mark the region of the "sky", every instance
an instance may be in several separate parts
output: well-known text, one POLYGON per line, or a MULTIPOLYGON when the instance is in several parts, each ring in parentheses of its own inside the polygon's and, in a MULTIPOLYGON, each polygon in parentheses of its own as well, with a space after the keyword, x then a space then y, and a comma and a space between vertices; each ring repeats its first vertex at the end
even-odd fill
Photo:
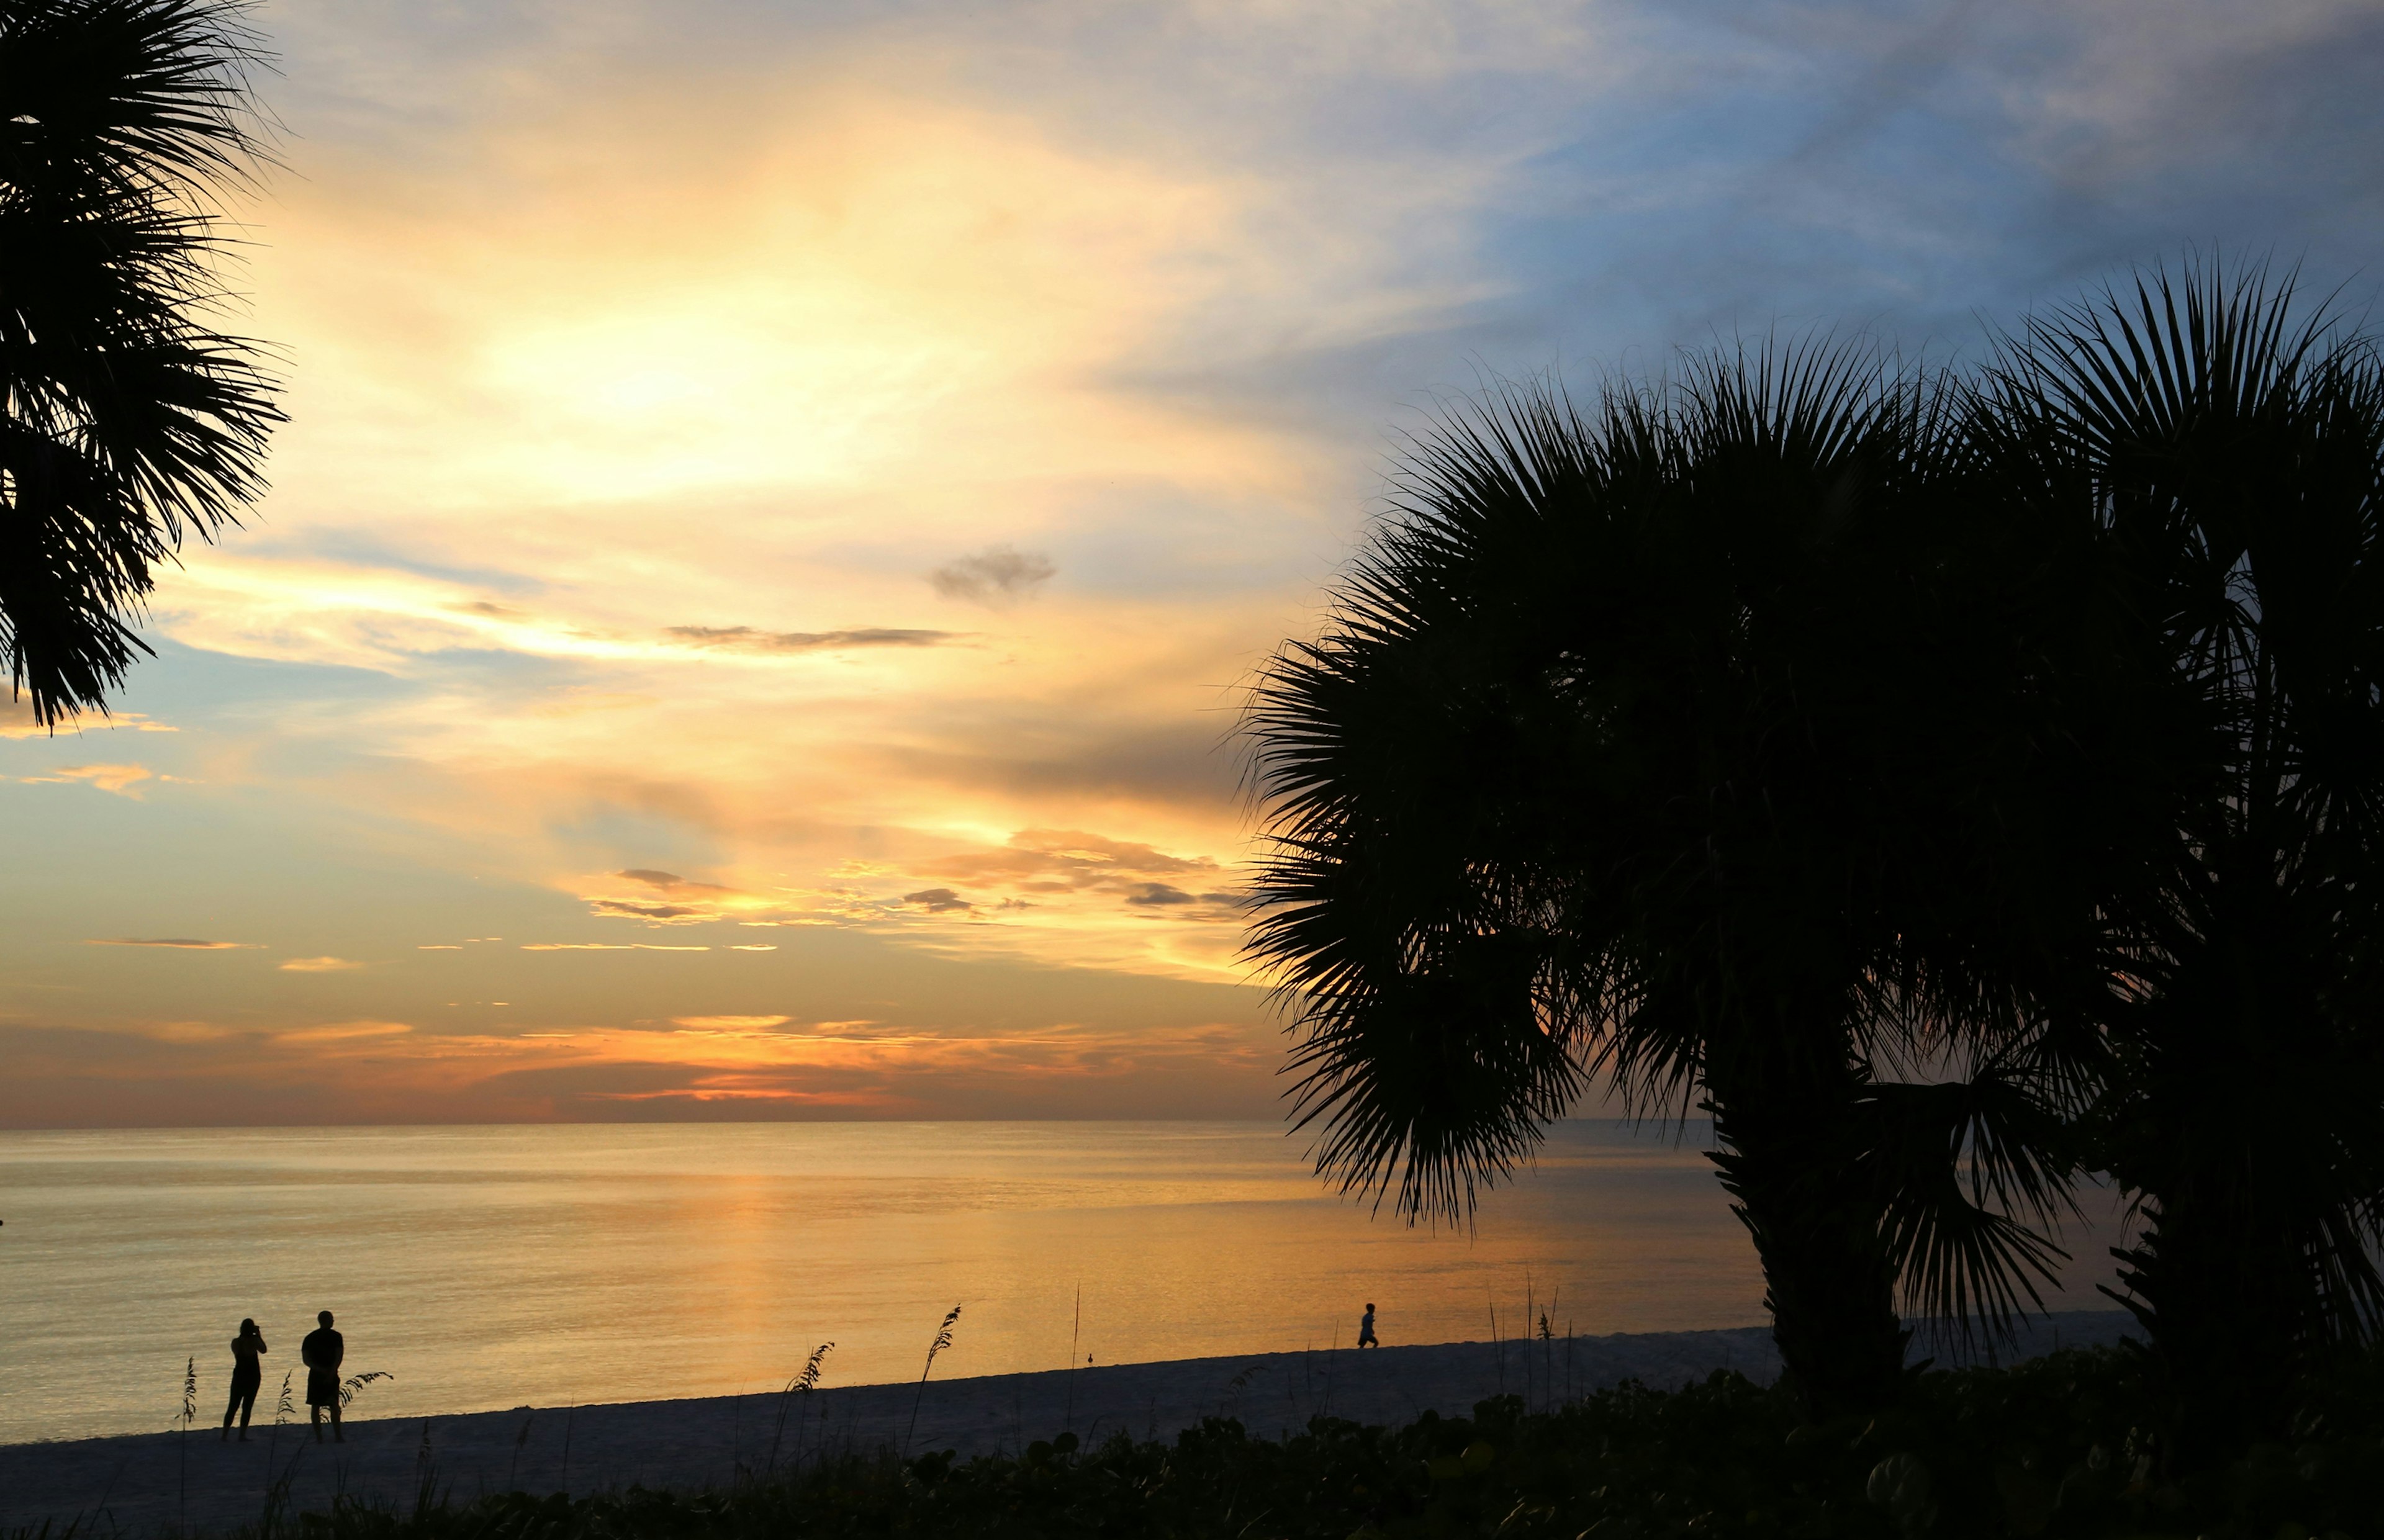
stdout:
POLYGON ((2291 264, 2354 311, 2373 304, 2384 217, 2384 6, 2374 0, 1469 4, 1452 0, 812 5, 314 1, 258 7, 282 166, 246 201, 243 330, 272 343, 290 415, 248 519, 161 575, 140 664, 112 716, 53 737, 0 714, 0 801, 14 854, 0 891, 0 1127, 733 1118, 1279 1117, 1284 1017, 1237 956, 1254 820, 1234 729, 1253 671, 1286 639, 1313 633, 1409 433, 1486 379, 1552 374, 1581 386, 1728 338, 1832 326, 1935 356, 1976 355, 1989 327, 2187 250, 2291 264))

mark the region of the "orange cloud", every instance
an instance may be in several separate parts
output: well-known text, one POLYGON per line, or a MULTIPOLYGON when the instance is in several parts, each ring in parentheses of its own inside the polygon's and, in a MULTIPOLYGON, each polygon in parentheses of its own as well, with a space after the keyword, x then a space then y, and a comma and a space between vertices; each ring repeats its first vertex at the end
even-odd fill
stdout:
POLYGON ((828 1091, 802 1090, 732 1074, 703 1074, 689 1087, 655 1090, 592 1092, 590 1099, 610 1102, 695 1102, 746 1101, 812 1107, 881 1110, 901 1106, 903 1098, 886 1091, 828 1091))
MULTIPOLYGON (((1262 1028, 1217 1023, 1125 1029, 1066 1023, 994 1029, 922 1027, 867 1020, 800 1021, 772 1013, 688 1014, 665 1029, 594 1025, 540 1026, 519 1033, 432 1031, 404 1021, 364 1019, 259 1030, 191 1020, 127 1025, 108 1035, 155 1047, 78 1053, 72 1045, 89 1031, 0 1025, 0 1052, 40 1074, 67 1074, 85 1101, 118 1084, 130 1109, 164 1069, 188 1089, 220 1084, 303 1096, 317 1116, 391 1122, 466 1112, 514 1121, 591 1114, 627 1104, 716 1101, 906 1117, 997 1114, 1039 1109, 1062 1115, 1115 1114, 1127 1082, 1147 1097, 1186 1099, 1199 1115, 1249 1115, 1270 1105, 1273 1035, 1262 1028)), ((42 1124, 43 1113, 0 1083, 0 1112, 42 1124)), ((188 1095, 157 1105, 157 1114, 188 1117, 188 1095)))
POLYGON ((1214 861, 1168 855, 1147 844, 1111 839, 1081 831, 1025 828, 1012 835, 1002 850, 955 856, 917 867, 919 875, 1025 884, 1050 882, 1060 887, 1075 888, 1111 884, 1123 876, 1171 876, 1218 872, 1214 861))
POLYGON ((30 700, 19 695, 0 701, 0 740, 56 737, 61 733, 77 736, 93 731, 124 730, 169 734, 179 730, 175 727, 151 719, 141 713, 119 710, 90 713, 56 730, 42 725, 34 717, 30 700))
POLYGON ((301 973, 324 973, 354 970, 366 966, 362 962, 329 956, 293 959, 278 964, 278 970, 301 973))
POLYGON ((627 887, 580 892, 591 913, 599 917, 639 919, 652 925, 692 925, 770 909, 776 901, 765 896, 742 892, 724 885, 695 881, 664 870, 639 868, 612 872, 601 880, 627 887))
POLYGON ((155 777, 155 773, 138 764, 95 764, 58 767, 52 775, 20 777, 28 784, 85 784, 108 792, 138 799, 139 793, 131 789, 139 783, 155 777))

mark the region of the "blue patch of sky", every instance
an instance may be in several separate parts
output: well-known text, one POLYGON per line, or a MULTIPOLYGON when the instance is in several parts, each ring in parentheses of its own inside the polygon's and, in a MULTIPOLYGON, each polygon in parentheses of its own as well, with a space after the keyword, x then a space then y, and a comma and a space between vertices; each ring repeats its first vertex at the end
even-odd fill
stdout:
POLYGON ((45 877, 0 893, 0 927, 18 954, 98 937, 158 936, 275 943, 277 956, 407 946, 540 914, 562 922, 579 911, 567 897, 516 884, 478 881, 457 841, 394 822, 375 832, 367 810, 319 802, 296 787, 179 787, 143 782, 142 801, 76 785, 13 785, 1 789, 21 864, 45 877))
POLYGON ((190 646, 149 631, 143 637, 156 653, 133 668, 118 703, 127 709, 141 712, 174 725, 210 724, 267 707, 322 701, 354 709, 393 702, 419 691, 418 683, 377 670, 343 665, 253 658, 190 646))
POLYGON ((629 869, 661 870, 699 879, 727 853, 719 839, 680 819, 613 804, 592 802, 553 810, 545 825, 549 834, 585 852, 590 866, 615 870, 629 869))
POLYGON ((269 529, 259 532, 264 538, 243 537, 244 554, 268 556, 297 553, 356 565, 392 570, 462 586, 482 588, 515 598, 526 598, 547 591, 552 586, 532 572, 430 561, 394 542, 359 529, 309 526, 294 536, 277 540, 269 529))
POLYGON ((578 660, 481 647, 458 647, 406 655, 401 672, 351 665, 249 657, 191 646, 152 634, 146 638, 157 653, 134 668, 119 703, 174 723, 208 723, 243 716, 261 708, 324 704, 359 713, 465 687, 485 695, 521 697, 552 694, 604 678, 602 667, 578 660))

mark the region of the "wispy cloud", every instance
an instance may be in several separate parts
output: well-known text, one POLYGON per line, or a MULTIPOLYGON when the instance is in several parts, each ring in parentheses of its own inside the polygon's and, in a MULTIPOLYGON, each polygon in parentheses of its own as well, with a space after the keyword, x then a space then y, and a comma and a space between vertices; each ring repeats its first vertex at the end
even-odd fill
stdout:
POLYGON ((116 730, 155 733, 175 733, 178 727, 153 719, 140 712, 115 709, 104 714, 93 712, 75 720, 72 724, 59 730, 45 727, 34 718, 30 699, 19 696, 0 699, 0 740, 75 736, 93 732, 116 730))
POLYGON ((140 783, 156 777, 156 773, 139 764, 92 764, 60 766, 48 775, 19 777, 29 784, 86 784, 105 791, 139 799, 140 793, 133 789, 140 783))
POLYGON ((761 653, 794 653, 852 648, 910 648, 932 646, 954 640, 958 633, 935 629, 869 627, 820 632, 766 632, 744 626, 723 627, 680 626, 668 627, 665 635, 682 645, 711 650, 761 653))
POLYGON ((326 1044, 401 1037, 413 1033, 414 1027, 410 1024, 378 1021, 356 1021, 311 1027, 285 1030, 273 1035, 277 1042, 294 1045, 326 1044))
POLYGON ((657 869, 633 868, 612 873, 615 877, 637 883, 664 893, 727 893, 734 890, 724 885, 692 880, 673 873, 657 869))
POLYGON ((652 901, 599 898, 590 900, 591 910, 600 914, 637 918, 657 923, 691 923, 717 917, 713 910, 700 906, 652 901))
POLYGON ((265 944, 176 938, 118 938, 89 939, 82 944, 96 946, 155 948, 191 950, 263 950, 265 944))
POLYGON ((946 857, 919 866, 921 874, 982 881, 1001 881, 1047 891, 1116 885, 1122 878, 1217 872, 1217 863, 1209 858, 1171 855, 1147 843, 1117 839, 1080 830, 1029 828, 1012 834, 1002 848, 946 857))
POLYGON ((365 966, 364 962, 330 956, 292 959, 278 964, 278 971, 300 973, 326 973, 356 970, 365 966))
POLYGON ((523 944, 519 950, 533 952, 569 951, 606 951, 637 950, 677 952, 707 951, 714 949, 705 945, 675 945, 635 943, 538 943, 523 944))
POLYGON ((633 868, 606 873, 601 883, 628 885, 607 892, 595 883, 582 884, 579 896, 595 917, 637 919, 653 925, 684 925, 727 918, 765 914, 783 904, 781 898, 745 891, 727 885, 690 879, 668 871, 652 868, 633 868))

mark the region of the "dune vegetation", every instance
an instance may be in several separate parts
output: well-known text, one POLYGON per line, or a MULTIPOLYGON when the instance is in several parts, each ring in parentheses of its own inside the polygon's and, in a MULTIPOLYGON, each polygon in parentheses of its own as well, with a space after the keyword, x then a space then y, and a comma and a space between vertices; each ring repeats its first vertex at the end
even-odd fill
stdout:
MULTIPOLYGON (((1392 1429, 1322 1417, 1282 1441, 1252 1436, 1233 1419, 1212 1418, 1167 1443, 1119 1434, 1090 1448, 1068 1434, 998 1458, 825 1449, 727 1490, 496 1496, 455 1501, 426 1458, 416 1500, 404 1508, 341 1497, 328 1512, 287 1515, 274 1502, 230 1540, 759 1540, 764 1536, 1200 1536, 1321 1540, 1483 1535, 1530 1537, 1745 1536, 1810 1537, 2202 1535, 2290 1540, 2374 1534, 2384 1506, 2384 1368, 2367 1355, 2346 1359, 2308 1384, 2305 1402, 2281 1437, 2193 1469, 2161 1471, 2151 1445, 2160 1397, 2143 1354, 2102 1348, 2067 1351, 2015 1367, 1918 1374, 1894 1410, 1811 1422, 1792 1389, 1758 1386, 1732 1372, 1667 1393, 1631 1384, 1535 1411, 1515 1396, 1483 1402, 1471 1419, 1430 1415, 1392 1429)), ((64 1527, 22 1531, 6 1540, 81 1540, 64 1527)))

